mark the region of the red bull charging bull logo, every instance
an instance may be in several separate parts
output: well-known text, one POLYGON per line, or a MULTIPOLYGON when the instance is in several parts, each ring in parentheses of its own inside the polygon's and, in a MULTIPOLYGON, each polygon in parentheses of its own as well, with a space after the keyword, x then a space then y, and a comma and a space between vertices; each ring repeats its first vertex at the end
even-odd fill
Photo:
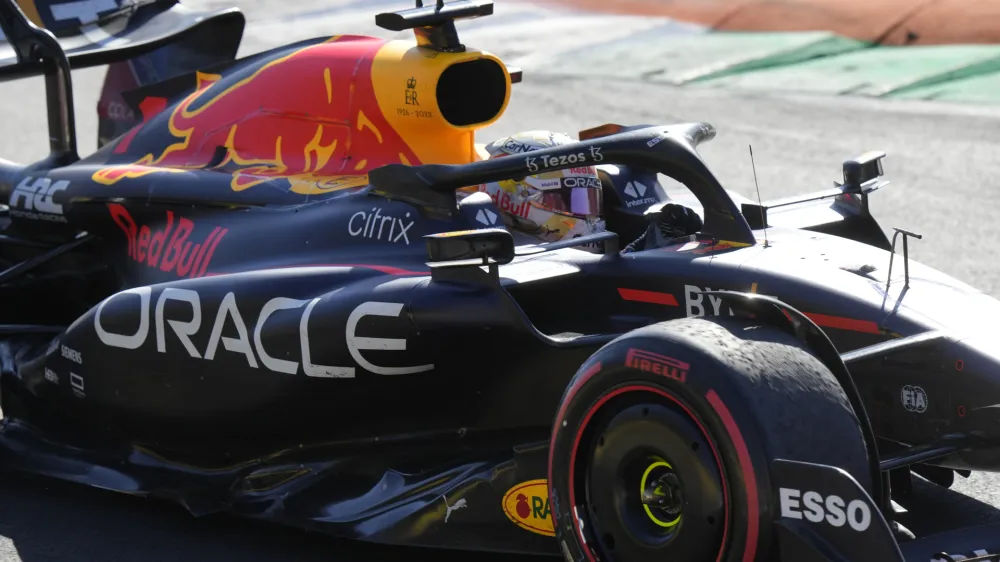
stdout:
MULTIPOLYGON (((251 73, 245 70, 228 77, 198 73, 197 88, 174 107, 166 123, 173 141, 158 152, 148 152, 131 164, 110 166, 95 173, 92 180, 107 185, 155 173, 191 170, 214 170, 232 174, 231 188, 239 192, 278 178, 289 181, 291 192, 307 195, 367 185, 367 171, 391 163, 419 164, 420 160, 388 122, 379 106, 371 77, 373 58, 386 41, 370 37, 339 36, 266 63, 251 73)), ((115 152, 125 152, 144 131, 136 130, 122 140, 115 152)), ((144 124, 138 127, 148 126, 150 116, 143 107, 144 124)), ((158 112, 163 106, 149 108, 158 112)))

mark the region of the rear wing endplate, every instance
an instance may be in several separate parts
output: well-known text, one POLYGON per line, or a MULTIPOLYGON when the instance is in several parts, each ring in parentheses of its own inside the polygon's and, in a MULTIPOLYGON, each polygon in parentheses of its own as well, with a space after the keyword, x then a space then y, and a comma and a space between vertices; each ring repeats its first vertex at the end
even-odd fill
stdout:
MULTIPOLYGON (((51 30, 40 27, 21 8, 15 0, 0 0, 0 28, 6 41, 0 43, 0 81, 45 74, 50 155, 31 167, 45 169, 67 165, 78 160, 71 69, 97 66, 119 62, 144 54, 185 37, 196 30, 202 33, 207 25, 219 36, 236 33, 241 39, 246 19, 237 8, 208 13, 189 10, 173 0, 138 1, 114 0, 116 8, 106 17, 73 16, 82 22, 78 26, 64 25, 59 28, 59 37, 51 30)), ((55 6, 74 4, 65 2, 56 3, 34 0, 35 16, 44 24, 46 18, 37 13, 41 9, 55 10, 55 6)))
MULTIPOLYGON (((40 27, 20 7, 14 0, 0 0, 0 82, 34 76, 45 73, 45 65, 31 44, 38 36, 24 24, 51 34, 64 52, 72 70, 115 63, 131 59, 183 38, 188 34, 209 27, 216 36, 236 34, 241 39, 245 25, 245 16, 236 8, 207 12, 192 10, 173 0, 136 2, 118 1, 123 7, 97 19, 82 24, 40 27)), ((41 9, 43 1, 35 0, 36 10, 53 9, 64 4, 53 4, 41 9)))
POLYGON ((756 230, 771 226, 768 222, 768 210, 773 209, 834 198, 859 197, 859 207, 865 214, 869 214, 868 195, 888 184, 888 180, 882 180, 884 173, 881 160, 886 156, 885 152, 869 151, 842 164, 844 183, 836 183, 834 188, 803 195, 784 198, 768 201, 761 204, 745 203, 741 205, 743 214, 752 228, 756 230))

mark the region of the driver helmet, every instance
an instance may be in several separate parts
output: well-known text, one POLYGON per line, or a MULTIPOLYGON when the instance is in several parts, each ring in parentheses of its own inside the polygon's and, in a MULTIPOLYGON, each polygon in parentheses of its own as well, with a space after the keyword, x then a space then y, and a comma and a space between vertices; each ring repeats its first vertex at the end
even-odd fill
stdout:
MULTIPOLYGON (((545 242, 555 242, 605 231, 605 223, 602 216, 602 183, 593 165, 552 171, 528 176, 521 179, 511 179, 479 185, 479 191, 487 193, 500 211, 507 227, 524 233, 545 242)), ((485 147, 489 160, 501 158, 577 142, 568 135, 546 131, 527 131, 494 141, 485 147)), ((594 244, 580 249, 595 251, 602 245, 594 244)))

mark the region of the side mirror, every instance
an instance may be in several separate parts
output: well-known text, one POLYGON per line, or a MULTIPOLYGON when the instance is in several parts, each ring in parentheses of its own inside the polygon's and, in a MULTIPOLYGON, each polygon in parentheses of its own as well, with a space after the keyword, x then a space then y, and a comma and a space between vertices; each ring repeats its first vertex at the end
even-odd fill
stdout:
POLYGON ((503 229, 479 229, 473 230, 446 232, 424 236, 429 261, 427 265, 432 268, 442 267, 481 266, 485 265, 510 263, 515 255, 515 244, 511 233, 503 229))

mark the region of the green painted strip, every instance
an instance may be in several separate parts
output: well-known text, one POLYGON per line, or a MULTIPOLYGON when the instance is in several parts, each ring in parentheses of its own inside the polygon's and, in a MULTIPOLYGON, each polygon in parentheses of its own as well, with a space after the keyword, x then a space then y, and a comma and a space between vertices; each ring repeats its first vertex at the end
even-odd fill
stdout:
POLYGON ((706 46, 697 53, 686 52, 681 54, 689 64, 693 63, 698 66, 684 72, 665 72, 647 75, 651 81, 683 84, 702 81, 759 70, 793 65, 820 58, 834 56, 867 48, 867 43, 826 32, 761 33, 719 33, 703 36, 706 46))
POLYGON ((774 91, 791 91, 848 95, 887 96, 954 80, 1000 71, 1000 45, 942 45, 934 46, 881 47, 849 52, 841 55, 822 58, 797 64, 726 76, 701 82, 701 86, 774 91))
POLYGON ((966 78, 933 85, 910 89, 887 96, 893 98, 944 101, 974 103, 1000 103, 1000 71, 994 73, 966 78))
POLYGON ((658 35, 638 34, 628 39, 593 45, 561 54, 547 64, 546 74, 589 76, 597 75, 624 78, 645 78, 653 81, 680 84, 780 65, 788 65, 820 57, 828 56, 865 48, 865 43, 826 32, 798 32, 794 33, 723 33, 658 35))
POLYGON ((825 31, 769 33, 741 32, 679 32, 660 26, 622 39, 598 43, 555 55, 545 66, 545 74, 639 79, 692 87, 738 89, 914 99, 1000 103, 1000 45, 953 45, 877 47, 825 31))

